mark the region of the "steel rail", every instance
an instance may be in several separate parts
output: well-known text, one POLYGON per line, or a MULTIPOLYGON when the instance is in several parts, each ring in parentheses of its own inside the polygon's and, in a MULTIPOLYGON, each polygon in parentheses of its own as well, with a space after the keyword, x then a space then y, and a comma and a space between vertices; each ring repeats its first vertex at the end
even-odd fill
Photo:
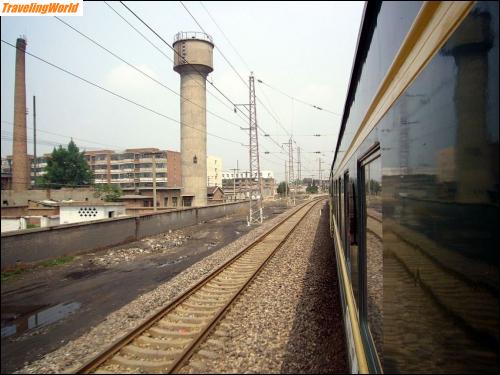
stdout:
POLYGON ((174 361, 168 368, 167 373, 173 372, 180 368, 190 357, 199 345, 217 323, 223 317, 224 313, 229 307, 255 278, 279 248, 283 245, 299 223, 303 220, 309 211, 318 203, 325 199, 319 198, 311 202, 307 202, 297 207, 288 215, 277 223, 272 228, 255 239, 254 241, 197 283, 175 298, 169 303, 161 308, 137 327, 133 329, 109 346, 99 354, 77 369, 74 373, 90 373, 96 370, 115 355, 123 348, 137 338, 180 305, 190 297, 219 275, 230 266, 269 236, 308 205, 311 205, 254 273, 224 306, 217 311, 214 316, 196 336, 192 341, 174 361))

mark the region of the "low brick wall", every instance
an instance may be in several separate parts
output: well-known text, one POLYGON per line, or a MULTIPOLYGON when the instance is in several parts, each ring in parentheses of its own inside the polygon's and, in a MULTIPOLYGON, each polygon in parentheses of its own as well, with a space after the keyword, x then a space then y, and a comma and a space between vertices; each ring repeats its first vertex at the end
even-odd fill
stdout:
POLYGON ((133 217, 126 217, 100 220, 92 222, 62 225, 55 227, 40 228, 1 234, 1 268, 12 267, 18 262, 24 263, 35 262, 67 255, 72 255, 121 244, 137 240, 152 235, 158 234, 169 230, 173 230, 243 211, 248 207, 248 202, 237 202, 197 208, 185 208, 168 212, 160 212, 133 217))
POLYGON ((1 216, 4 217, 17 217, 24 216, 28 214, 28 206, 24 205, 25 206, 3 206, 1 209, 1 216))

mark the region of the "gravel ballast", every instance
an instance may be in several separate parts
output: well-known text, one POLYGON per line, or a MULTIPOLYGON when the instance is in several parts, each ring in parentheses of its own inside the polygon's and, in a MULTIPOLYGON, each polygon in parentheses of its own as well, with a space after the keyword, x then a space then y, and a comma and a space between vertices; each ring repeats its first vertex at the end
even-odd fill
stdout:
POLYGON ((288 211, 270 219, 235 241, 195 264, 173 278, 112 313, 98 325, 85 334, 54 351, 46 355, 41 359, 27 364, 15 373, 67 373, 75 370, 107 347, 142 322, 160 308, 208 274, 224 262, 239 252, 261 234, 269 229, 290 212, 288 211))
POLYGON ((338 290, 334 251, 328 228, 328 206, 320 203, 312 210, 239 299, 190 361, 180 372, 187 373, 348 373, 341 308, 338 290))

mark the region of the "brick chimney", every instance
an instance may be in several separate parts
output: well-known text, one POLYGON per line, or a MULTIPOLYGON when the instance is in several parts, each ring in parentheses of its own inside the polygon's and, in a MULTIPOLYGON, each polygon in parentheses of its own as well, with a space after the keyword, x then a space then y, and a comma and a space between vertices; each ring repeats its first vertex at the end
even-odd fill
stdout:
POLYGON ((12 178, 12 189, 15 191, 27 190, 30 186, 30 166, 27 153, 26 103, 25 68, 25 58, 26 40, 22 38, 18 38, 16 44, 17 49, 16 54, 15 81, 14 104, 14 118, 13 141, 13 155, 12 178))

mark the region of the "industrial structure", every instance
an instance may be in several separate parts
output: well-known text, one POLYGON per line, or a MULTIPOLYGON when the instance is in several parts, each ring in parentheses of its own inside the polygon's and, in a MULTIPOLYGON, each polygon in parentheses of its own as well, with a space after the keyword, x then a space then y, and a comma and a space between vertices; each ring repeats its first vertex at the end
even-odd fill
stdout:
POLYGON ((256 108, 255 83, 253 73, 250 74, 249 81, 249 102, 248 106, 249 118, 249 152, 250 174, 253 178, 255 172, 256 179, 250 179, 249 192, 249 208, 248 225, 256 223, 262 223, 263 219, 262 198, 262 183, 261 179, 259 155, 258 136, 258 130, 256 108))
POLYGON ((219 157, 208 155, 207 158, 207 186, 215 186, 222 187, 222 174, 223 168, 222 163, 222 159, 219 157))
POLYGON ((175 51, 174 62, 174 70, 181 75, 180 91, 181 101, 180 108, 181 130, 181 165, 183 206, 207 206, 207 177, 206 158, 207 154, 206 137, 206 79, 209 73, 213 71, 213 51, 214 45, 210 36, 200 32, 180 32, 175 36, 173 47, 175 51))
POLYGON ((13 141, 13 152, 12 189, 15 191, 27 190, 30 186, 30 166, 27 154, 27 139, 26 116, 26 96, 25 73, 25 52, 27 43, 25 38, 21 37, 17 39, 16 46, 15 84, 14 99, 14 118, 13 141))
MULTIPOLYGON (((251 176, 250 171, 226 171, 222 173, 222 184, 225 195, 225 201, 247 199, 249 196, 249 187, 252 183, 254 184, 257 177, 257 172, 253 172, 251 176)), ((260 178, 262 186, 261 190, 262 192, 262 198, 266 198, 273 197, 276 191, 276 184, 273 171, 269 170, 260 170, 260 178)))

